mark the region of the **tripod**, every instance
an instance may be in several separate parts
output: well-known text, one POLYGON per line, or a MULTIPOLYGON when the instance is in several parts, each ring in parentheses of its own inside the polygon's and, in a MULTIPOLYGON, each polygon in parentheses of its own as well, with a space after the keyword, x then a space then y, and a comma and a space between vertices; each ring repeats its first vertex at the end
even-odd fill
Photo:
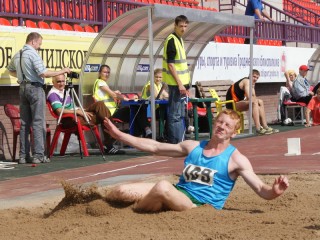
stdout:
MULTIPOLYGON (((63 102, 62 108, 56 125, 60 125, 67 101, 69 95, 71 98, 71 100, 74 105, 73 110, 75 124, 78 125, 78 121, 79 121, 78 117, 76 113, 76 106, 80 106, 79 107, 82 112, 84 120, 85 118, 86 123, 89 127, 91 132, 95 139, 96 143, 98 143, 98 140, 95 134, 94 134, 92 126, 86 114, 74 89, 74 87, 72 83, 72 78, 70 78, 67 81, 64 93, 63 102)), ((77 134, 79 145, 79 149, 81 158, 82 160, 83 156, 79 134, 77 134)), ((103 159, 104 160, 106 160, 103 153, 102 149, 99 147, 100 152, 103 159)))

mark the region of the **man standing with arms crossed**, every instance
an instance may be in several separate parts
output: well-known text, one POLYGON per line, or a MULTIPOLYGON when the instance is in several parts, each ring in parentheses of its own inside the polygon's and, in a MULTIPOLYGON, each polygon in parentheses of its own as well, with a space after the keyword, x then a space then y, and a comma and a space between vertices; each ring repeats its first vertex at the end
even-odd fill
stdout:
POLYGON ((188 20, 186 16, 180 15, 175 18, 174 32, 167 37, 164 44, 163 63, 163 81, 168 84, 169 94, 168 106, 169 110, 167 119, 168 123, 168 141, 171 143, 178 143, 184 140, 184 132, 185 128, 184 124, 185 110, 186 107, 183 99, 180 98, 187 96, 187 88, 190 82, 190 78, 184 45, 182 37, 185 32, 188 25, 188 20))
POLYGON ((70 73, 70 68, 65 68, 59 71, 51 71, 46 69, 42 60, 37 51, 39 50, 42 44, 42 37, 39 33, 31 32, 26 39, 26 43, 20 51, 16 53, 7 68, 11 76, 17 77, 20 85, 19 93, 20 99, 20 120, 21 124, 20 131, 20 149, 19 164, 32 163, 45 163, 51 161, 45 157, 45 146, 44 146, 46 134, 45 105, 45 93, 43 88, 44 82, 44 78, 51 77, 66 73, 70 73), (30 143, 28 137, 31 126, 33 130, 34 150, 33 159, 30 158, 30 143))

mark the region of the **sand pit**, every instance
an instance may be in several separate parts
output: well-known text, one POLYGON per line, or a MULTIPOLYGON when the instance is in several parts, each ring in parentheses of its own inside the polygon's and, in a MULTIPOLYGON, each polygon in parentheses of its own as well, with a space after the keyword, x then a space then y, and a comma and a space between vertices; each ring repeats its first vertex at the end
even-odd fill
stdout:
MULTIPOLYGON (((300 173, 288 175, 290 186, 287 192, 277 200, 267 201, 260 198, 245 184, 243 180, 239 179, 234 190, 226 203, 224 210, 216 210, 209 206, 204 206, 184 212, 175 212, 171 211, 151 214, 133 212, 130 206, 111 206, 103 200, 99 193, 104 193, 93 186, 87 189, 69 187, 68 194, 59 204, 52 206, 47 204, 37 208, 29 209, 9 209, 0 211, 0 222, 1 230, 0 239, 60 239, 97 239, 136 239, 193 239, 197 240, 224 239, 262 239, 266 240, 283 239, 320 239, 320 193, 319 188, 320 174, 300 173)), ((275 176, 267 175, 260 177, 271 185, 275 176)), ((178 177, 168 175, 167 179, 174 182, 178 177)))

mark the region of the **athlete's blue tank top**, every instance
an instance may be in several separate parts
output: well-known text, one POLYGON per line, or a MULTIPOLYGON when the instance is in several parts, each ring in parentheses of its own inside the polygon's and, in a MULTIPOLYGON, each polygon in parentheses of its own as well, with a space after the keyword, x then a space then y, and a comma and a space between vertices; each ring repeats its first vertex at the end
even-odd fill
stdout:
POLYGON ((207 203, 218 209, 222 209, 227 198, 235 185, 235 181, 230 178, 228 172, 228 165, 230 157, 236 148, 230 144, 220 155, 212 157, 207 157, 203 155, 203 150, 209 141, 202 141, 186 158, 184 162, 184 167, 185 167, 177 185, 178 186, 184 189, 197 200, 203 203, 207 203))

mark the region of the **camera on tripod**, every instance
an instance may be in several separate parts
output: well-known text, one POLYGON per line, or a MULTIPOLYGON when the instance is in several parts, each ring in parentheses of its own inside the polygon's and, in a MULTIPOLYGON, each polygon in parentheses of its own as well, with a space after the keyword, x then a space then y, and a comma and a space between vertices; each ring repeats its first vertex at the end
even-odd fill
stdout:
POLYGON ((72 72, 68 73, 67 72, 67 77, 72 79, 73 78, 78 79, 79 77, 79 73, 75 72, 70 71, 72 72))

